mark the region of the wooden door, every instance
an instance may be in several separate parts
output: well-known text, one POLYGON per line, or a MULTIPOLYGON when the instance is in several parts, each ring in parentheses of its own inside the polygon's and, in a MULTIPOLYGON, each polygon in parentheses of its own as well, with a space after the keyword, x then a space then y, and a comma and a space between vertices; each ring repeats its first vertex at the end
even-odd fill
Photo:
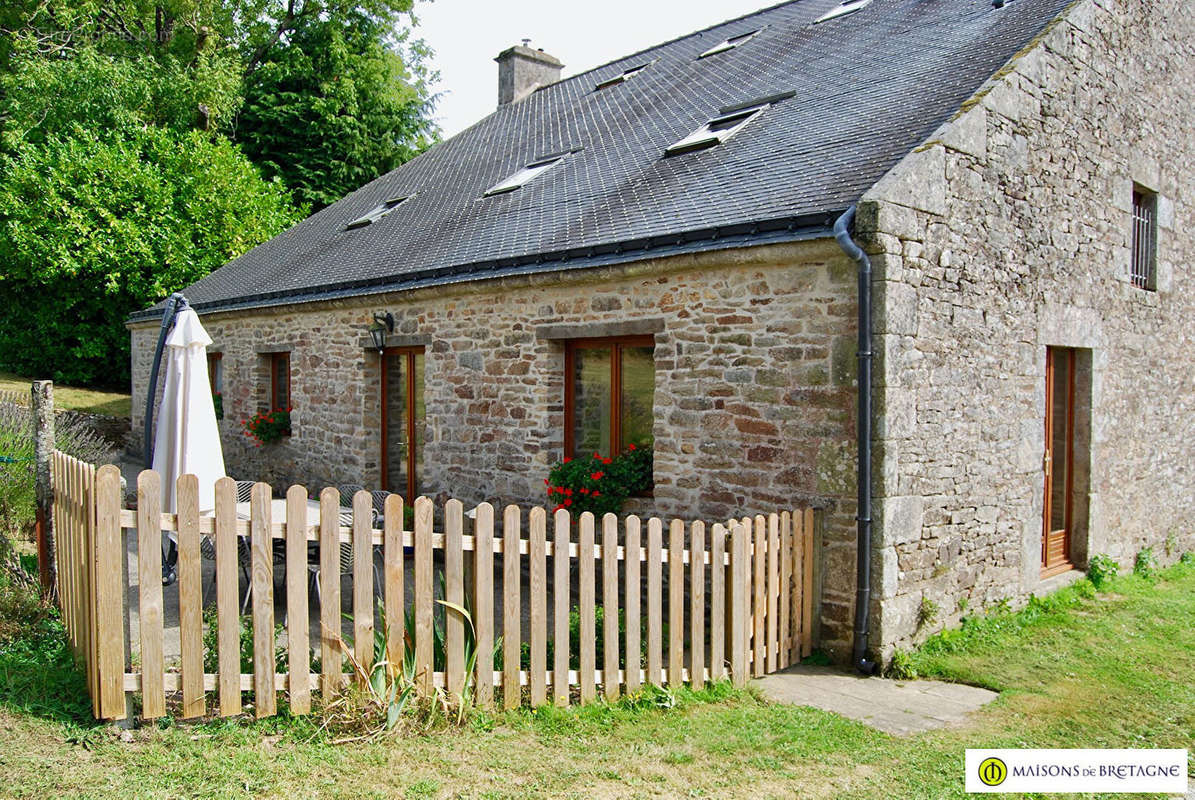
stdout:
POLYGON ((1042 551, 1042 576, 1057 574, 1072 569, 1071 550, 1075 429, 1075 393, 1076 351, 1068 348, 1048 348, 1046 368, 1045 452, 1043 457, 1044 489, 1042 551))

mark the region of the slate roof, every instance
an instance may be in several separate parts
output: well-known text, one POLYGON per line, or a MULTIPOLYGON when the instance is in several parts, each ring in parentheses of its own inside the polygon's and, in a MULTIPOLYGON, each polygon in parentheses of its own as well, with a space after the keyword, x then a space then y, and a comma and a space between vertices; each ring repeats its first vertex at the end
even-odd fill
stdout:
MULTIPOLYGON (((561 81, 507 106, 226 265, 183 291, 198 310, 282 304, 523 272, 578 268, 661 255, 825 235, 832 220, 955 112, 969 96, 1070 4, 1073 0, 1012 0, 998 10, 990 0, 874 0, 860 11, 817 25, 811 24, 841 0, 794 0, 671 41, 561 81), (709 120, 722 108, 791 90, 793 97, 776 103, 727 142, 709 149, 664 158, 665 149, 709 120), (483 198, 485 190, 545 154, 577 150, 562 163, 516 191, 483 198), (346 231, 344 226, 390 197, 413 197, 372 225, 346 231), (698 55, 729 37, 757 30, 759 34, 732 50, 704 58, 698 55), (650 66, 622 84, 595 92, 595 84, 648 61, 650 66)), ((136 314, 133 319, 161 316, 157 307, 136 314)))

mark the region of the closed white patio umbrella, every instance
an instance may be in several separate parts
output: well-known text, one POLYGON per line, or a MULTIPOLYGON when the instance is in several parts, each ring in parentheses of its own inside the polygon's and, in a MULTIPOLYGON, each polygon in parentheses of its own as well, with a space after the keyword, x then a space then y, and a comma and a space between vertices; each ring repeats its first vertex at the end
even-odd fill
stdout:
MULTIPOLYGON (((214 483, 226 474, 207 368, 206 347, 213 343, 193 309, 184 306, 174 317, 173 327, 165 339, 165 379, 153 447, 152 467, 161 477, 162 507, 168 514, 176 511, 176 482, 179 476, 189 474, 197 475, 199 486, 199 506, 201 512, 214 510, 214 483)), ((173 580, 174 549, 172 546, 163 570, 165 579, 173 580)))

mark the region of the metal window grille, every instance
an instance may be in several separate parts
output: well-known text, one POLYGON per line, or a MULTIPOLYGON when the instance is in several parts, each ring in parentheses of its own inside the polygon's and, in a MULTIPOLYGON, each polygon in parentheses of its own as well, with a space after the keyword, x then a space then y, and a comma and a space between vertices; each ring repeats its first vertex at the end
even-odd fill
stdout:
POLYGON ((1140 190, 1133 190, 1133 201, 1131 271, 1130 277, 1133 286, 1152 291, 1156 289, 1156 196, 1140 190))

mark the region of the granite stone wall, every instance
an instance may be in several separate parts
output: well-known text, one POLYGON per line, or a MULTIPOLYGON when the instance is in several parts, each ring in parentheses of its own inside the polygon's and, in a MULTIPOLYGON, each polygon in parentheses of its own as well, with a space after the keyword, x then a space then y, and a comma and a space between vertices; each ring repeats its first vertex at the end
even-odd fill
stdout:
POLYGON ((1096 553, 1110 553, 1128 567, 1141 547, 1152 546, 1164 563, 1195 547, 1190 501, 1195 497, 1195 362, 1192 337, 1195 304, 1190 265, 1195 258, 1193 190, 1195 82, 1195 20, 1182 0, 1082 0, 989 82, 957 115, 866 194, 859 220, 876 268, 879 497, 874 591, 875 641, 886 654, 980 608, 1008 599, 1015 604, 1075 577, 1041 578, 1046 348, 1078 348, 1073 554, 1078 568, 1096 553), (1129 277, 1133 185, 1157 192, 1158 250, 1156 292, 1133 287, 1129 277))
MULTIPOLYGON (((374 312, 391 311, 397 321, 390 345, 419 345, 425 352, 426 438, 420 492, 464 500, 542 505, 548 468, 563 456, 564 342, 569 338, 651 333, 655 338, 655 497, 634 499, 635 512, 715 520, 795 504, 812 504, 824 510, 817 560, 822 646, 841 654, 848 645, 854 592, 854 480, 855 334, 854 267, 830 239, 653 260, 587 271, 477 282, 352 300, 203 315, 203 322, 224 358, 222 442, 230 475, 271 481, 276 488, 298 481, 312 489, 346 482, 378 487, 381 425, 379 357, 369 348, 366 328, 374 312), (293 432, 288 441, 259 448, 242 431, 244 421, 268 405, 268 354, 291 352, 293 432)), ((157 326, 133 326, 134 432, 141 432, 141 411, 157 326)))

